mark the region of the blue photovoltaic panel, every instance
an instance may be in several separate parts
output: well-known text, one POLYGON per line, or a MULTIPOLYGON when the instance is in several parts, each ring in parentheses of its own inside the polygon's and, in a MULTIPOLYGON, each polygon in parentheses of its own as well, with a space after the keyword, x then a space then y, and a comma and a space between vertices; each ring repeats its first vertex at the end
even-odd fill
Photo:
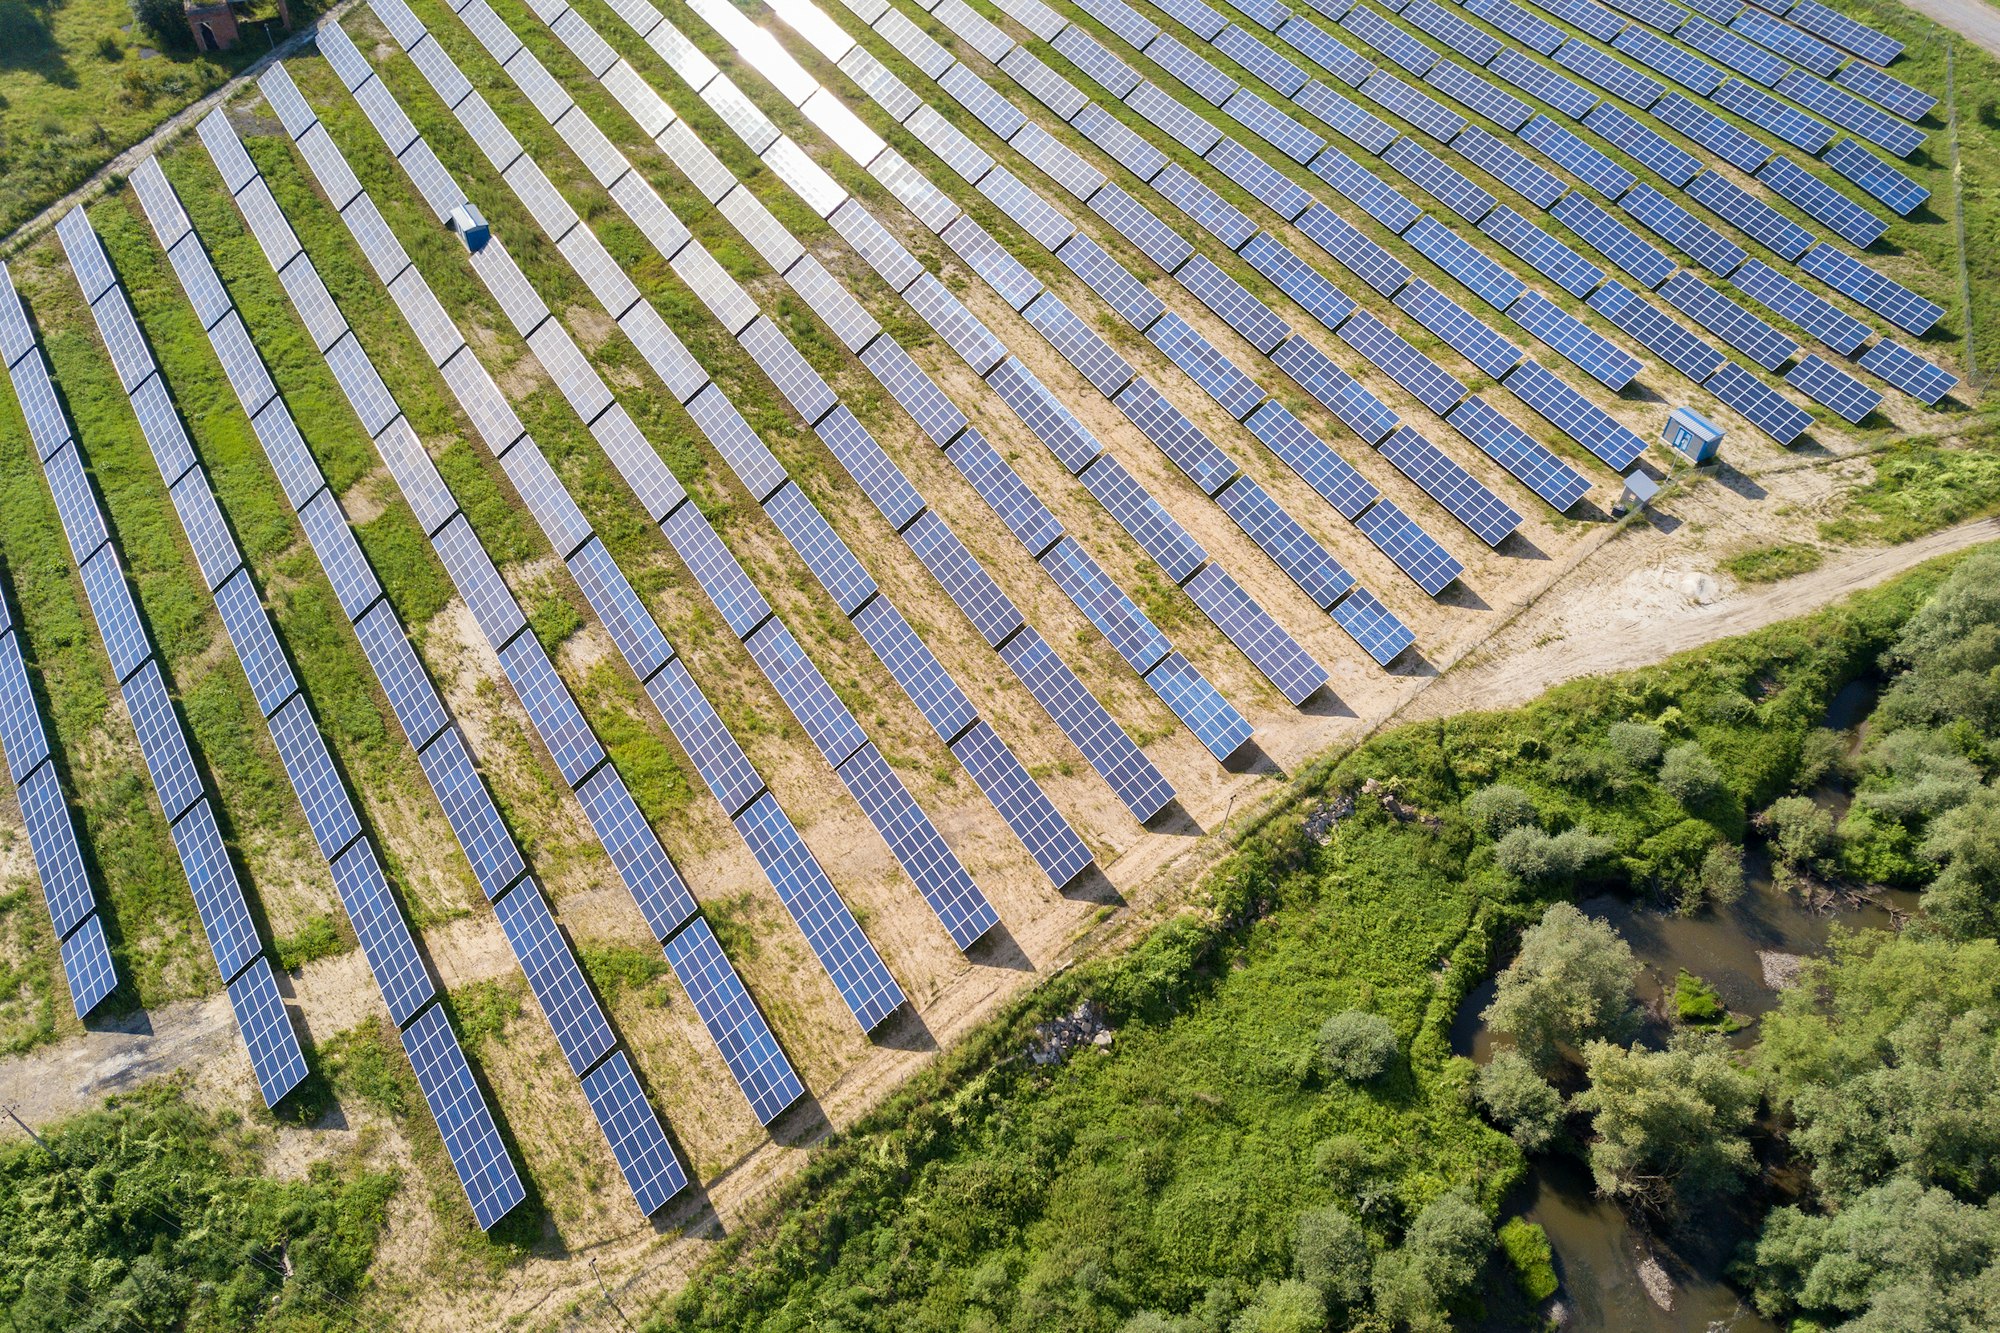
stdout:
POLYGON ((1121 100, 1137 86, 1140 77, 1126 63, 1114 55, 1084 28, 1070 23, 1053 40, 1051 45, 1085 75, 1121 100))
MULTIPOLYGON (((826 415, 813 429, 839 463, 893 527, 900 527, 924 508, 924 500, 905 475, 844 404, 826 415)), ((921 376, 912 363, 908 368, 921 376)))
MULTIPOLYGON (((1497 77, 1568 116, 1581 117, 1601 100, 1596 92, 1510 49, 1495 59, 1489 69, 1497 77)), ((1525 133, 1526 125, 1516 132, 1525 133)))
POLYGON ((1250 90, 1240 90, 1221 108, 1262 140, 1293 161, 1304 164, 1325 147, 1327 141, 1250 90))
POLYGON ((1468 399, 1450 414, 1448 423, 1560 513, 1565 512, 1589 491, 1590 482, 1478 396, 1468 399))
POLYGON ((1217 192, 1176 163, 1171 163, 1150 182, 1162 196, 1182 210, 1188 217, 1233 250, 1239 249, 1258 230, 1240 210, 1223 199, 1217 192))
POLYGON ((100 507, 76 448, 68 447, 51 454, 44 462, 43 467, 59 519, 64 529, 74 558, 80 563, 89 561, 109 539, 100 507))
POLYGON ((1140 377, 1123 391, 1115 403, 1149 440, 1207 494, 1212 495, 1238 473, 1236 466, 1211 439, 1173 405, 1148 381, 1140 377))
POLYGON ((862 354, 861 359, 879 381, 936 444, 945 445, 967 424, 964 415, 921 369, 895 339, 877 338, 862 354))
POLYGON ((1004 168, 997 166, 980 179, 978 188, 1027 234, 1052 252, 1076 229, 1065 215, 1038 192, 1032 189, 1004 168))
POLYGON ((1790 321, 1841 354, 1851 355, 1873 332, 1869 327, 1787 276, 1753 258, 1730 279, 1734 285, 1782 317, 1790 321))
POLYGON ((4 745, 5 757, 9 772, 17 783, 49 754, 49 748, 45 731, 32 691, 19 645, 19 636, 11 633, 0 637, 0 745, 4 745))
POLYGON ((1809 355, 1785 377, 1787 382, 1851 422, 1858 424, 1880 403, 1882 395, 1815 354, 1809 355))
POLYGON ((572 1070, 580 1076, 613 1049, 617 1042, 598 1002, 534 880, 528 879, 493 904, 493 909, 572 1070))
POLYGON ((1448 143, 1468 125, 1466 119, 1441 103, 1386 72, 1378 70, 1362 86, 1360 91, 1403 120, 1440 141, 1448 143))
POLYGON ((768 1126, 803 1095, 805 1089, 706 922, 697 918, 665 944, 665 954, 760 1123, 768 1126))
POLYGON ((1608 198, 1616 200, 1634 185, 1637 178, 1627 169, 1565 128, 1545 116, 1537 116, 1522 127, 1519 136, 1608 198))
POLYGON ((1339 215, 1321 204, 1315 204, 1296 220, 1298 228, 1373 289, 1384 295, 1391 295, 1410 279, 1411 271, 1401 262, 1339 215))
POLYGON ((1645 451, 1646 443, 1552 373, 1530 360, 1511 370, 1504 385, 1527 406, 1621 474, 1645 451))
POLYGON ((419 955, 409 929, 392 894, 371 844, 363 839, 333 863, 331 868, 337 891, 392 1018, 399 1027, 436 995, 436 986, 419 955))
POLYGON ((1921 336, 1929 331, 1943 315, 1943 308, 1878 273, 1869 265, 1830 246, 1818 245, 1797 260, 1800 267, 1912 335, 1921 336))
POLYGON ((1716 103, 1772 132, 1785 141, 1810 153, 1817 154, 1835 137, 1835 131, 1828 126, 1755 87, 1740 80, 1732 80, 1723 84, 1711 97, 1716 103))
POLYGON ((577 796, 621 878, 657 938, 666 939, 695 913, 696 905, 658 839, 644 819, 614 766, 604 765, 577 789, 577 796))
POLYGON ((1685 43, 1767 87, 1775 85, 1791 68, 1790 63, 1771 54, 1737 34, 1704 17, 1694 17, 1682 26, 1676 35, 1685 43))
POLYGON ((1234 139, 1224 137, 1205 159, 1217 169, 1289 221, 1311 204, 1312 197, 1305 189, 1234 139))
POLYGON ((1929 191, 1879 159, 1852 139, 1844 139, 1825 154, 1823 161, 1901 216, 1906 216, 1929 198, 1929 191))
POLYGON ((77 1017, 83 1019, 117 987, 117 977, 100 918, 92 916, 60 943, 59 953, 77 1017))
POLYGON ((1419 280, 1411 283, 1396 297, 1396 304, 1487 374, 1498 377, 1522 357, 1521 350, 1463 308, 1428 284, 1419 280))
POLYGON ((1227 759, 1249 739, 1252 731, 1250 723, 1177 651, 1162 662, 1148 675, 1148 682, 1218 762, 1227 759))
POLYGON ((1628 26, 1618 15, 1590 0, 1547 0, 1542 7, 1601 41, 1610 41, 1615 35, 1628 26))
POLYGON ((445 730, 419 753, 419 761, 481 888, 488 900, 497 896, 525 870, 525 864, 477 772, 466 747, 455 730, 445 730))
POLYGON ((1666 88, 1656 80, 1640 73, 1625 62, 1573 38, 1555 51, 1552 58, 1561 65, 1608 92, 1642 109, 1648 108, 1664 94, 1666 88))
MULTIPOLYGON (((997 646, 1024 623, 1020 612, 944 521, 930 511, 918 518, 902 535, 954 602, 965 613, 989 645, 997 646)), ((1091 477, 1097 470, 1096 464, 1084 474, 1091 477)))
POLYGON ((768 792, 735 819, 735 824, 864 1033, 871 1031, 904 1002, 905 996, 776 801, 768 792))
POLYGON ((1357 311, 1338 332, 1339 337, 1434 411, 1444 413, 1466 395, 1466 388, 1461 382, 1367 311, 1357 311))
POLYGON ((1038 556, 1063 535, 1060 521, 997 453, 981 433, 969 428, 946 451, 946 455, 1032 556, 1038 556))
POLYGON ((1089 206, 1123 236, 1162 267, 1170 271, 1178 267, 1192 252, 1192 247, 1147 208, 1115 184, 1103 187, 1092 197, 1089 206))
POLYGON ((1328 330, 1337 327, 1355 308, 1353 300, 1287 247, 1267 233, 1262 233, 1243 248, 1240 256, 1328 330))
POLYGON ((1232 23, 1214 38, 1215 48, 1288 98, 1304 84, 1306 76, 1299 68, 1251 33, 1232 23))
POLYGON ((1448 50, 1483 67, 1505 49, 1505 45, 1481 29, 1461 18, 1434 0, 1411 0, 1402 10, 1403 19, 1443 42, 1448 50))
POLYGON ((1386 667, 1414 642, 1414 634, 1366 588, 1358 586, 1332 610, 1333 619, 1381 666, 1386 667))
POLYGON ((1234 417, 1240 419, 1256 407, 1266 396, 1257 383, 1176 314, 1168 313, 1147 332, 1147 337, 1206 393, 1234 417))
POLYGON ((209 806, 204 800, 185 813, 170 830, 212 954, 224 981, 232 979, 259 954, 259 941, 235 871, 209 806))
POLYGON ((1798 344, 1763 320, 1701 281, 1690 272, 1679 273, 1659 290, 1662 298, 1768 370, 1776 370, 1798 351, 1798 344))
POLYGON ((1374 68, 1369 62, 1325 30, 1305 19, 1294 19, 1281 26, 1277 35, 1326 72, 1350 86, 1358 86, 1374 68))
POLYGON ((1520 526, 1521 516, 1428 439, 1406 426, 1393 433, 1380 445, 1381 454, 1489 546, 1495 548, 1520 526))
POLYGON ((1383 154, 1383 159, 1465 221, 1476 223, 1495 207, 1496 198, 1454 168, 1445 163, 1415 140, 1406 138, 1393 145, 1383 154))
POLYGON ((94 896, 82 857, 75 829, 54 765, 49 765, 18 784, 18 798, 51 923, 59 937, 67 934, 95 908, 94 896))
POLYGON ((1213 148, 1221 133, 1214 125, 1151 82, 1142 81, 1124 100, 1126 104, 1164 134, 1199 155, 1213 148))
POLYGON ((594 538, 578 549, 566 564, 622 655, 642 682, 674 654, 654 618, 601 542, 594 538))
POLYGON ((1433 596, 1438 595, 1460 575, 1463 566, 1390 500, 1381 499, 1356 520, 1357 527, 1420 587, 1433 596))
POLYGON ((402 1041, 420 1087, 441 1132, 446 1150, 482 1229, 489 1229, 525 1197, 525 1191, 441 1005, 425 1009, 402 1035, 402 1041))
POLYGON ((1604 271, 1522 215, 1504 205, 1497 208, 1481 222, 1480 229, 1540 273, 1574 296, 1585 296, 1605 279, 1604 271))
POLYGON ((1073 539, 1065 538, 1049 550, 1039 562, 1129 664, 1142 674, 1151 669, 1171 648, 1164 636, 1073 539))
POLYGON ((795 484, 787 483, 765 501, 764 509, 843 614, 849 614, 876 592, 876 583, 812 501, 795 484))
POLYGON ((1207 561, 1207 553, 1112 454, 1101 455, 1080 477, 1086 488, 1177 585, 1207 561))
POLYGON ((1721 277, 1728 277, 1748 258, 1744 250, 1651 186, 1641 182, 1621 200, 1621 205, 1628 213, 1662 238, 1675 245, 1704 268, 1721 277))
POLYGON ((1299 107, 1320 120, 1350 141, 1368 151, 1378 153, 1402 134, 1399 130, 1326 85, 1314 81, 1302 89, 1294 100, 1299 107))
POLYGON ((1783 258, 1794 259, 1817 240, 1812 233, 1716 172, 1706 170, 1688 183, 1685 192, 1783 258))
POLYGON ((1589 304, 1667 363, 1698 383, 1712 373, 1723 359, 1721 354, 1621 284, 1611 281, 1591 297, 1589 304))
POLYGON ((1143 329, 1164 311, 1164 304, 1136 278, 1089 237, 1079 233, 1063 245, 1057 256, 1117 313, 1135 327, 1143 329))
MULTIPOLYGON (((450 722, 430 680, 402 632, 393 609, 384 602, 356 623, 355 633, 412 747, 420 750, 450 722)), ((225 594, 238 581, 225 586, 225 594)))
POLYGON ((904 300, 979 374, 986 374, 1005 354, 1005 349, 987 326, 975 316, 933 275, 926 273, 903 292, 904 300))
POLYGON ((1185 584, 1185 589, 1191 599, 1248 659, 1295 706, 1301 706, 1328 682, 1327 671, 1218 565, 1207 565, 1185 584))
POLYGON ((945 741, 950 742, 978 717, 966 695, 928 646, 913 631, 898 609, 886 598, 877 598, 859 610, 852 621, 896 682, 945 741))
POLYGON ((1850 62, 1836 73, 1835 80, 1852 91, 1876 103, 1896 115, 1912 122, 1919 122, 1935 108, 1939 100, 1935 95, 1907 84, 1866 63, 1850 62))
POLYGON ((307 1064, 267 959, 255 958, 250 968, 228 985, 227 991, 235 1018, 245 1043, 260 1090, 268 1108, 274 1106, 307 1075, 307 1064))
POLYGON ((518 605, 462 514, 444 526, 433 540, 433 546, 479 626, 494 646, 506 643, 526 623, 518 605))
MULTIPOLYGON (((1533 14, 1513 0, 1469 0, 1465 8, 1520 42, 1529 49, 1548 56, 1568 39, 1563 30, 1533 14)), ((1503 52, 1500 59, 1504 61, 1509 53, 1503 52)))
POLYGON ((866 744, 840 768, 840 776, 960 950, 967 950, 999 922, 994 909, 873 744, 866 744))
POLYGON ((1535 113, 1530 104, 1453 62, 1445 61, 1434 67, 1426 77, 1426 82, 1460 104, 1511 131, 1515 130, 1535 113))
POLYGON ((1922 357, 1890 340, 1883 339, 1859 358, 1859 364, 1925 404, 1934 405, 1957 385, 1958 378, 1922 357))
POLYGON ((1323 611, 1328 609, 1354 585, 1354 577, 1261 486, 1246 477, 1217 495, 1217 503, 1323 611))
POLYGON ((680 660, 666 662, 644 685, 648 694, 725 813, 734 815, 763 790, 763 781, 680 660))
POLYGON ((1024 47, 1016 45, 997 62, 1000 68, 1064 122, 1070 121, 1088 102, 1086 95, 1069 80, 1056 72, 1024 47))
POLYGON ((1697 104, 1680 93, 1671 93, 1653 108, 1653 114, 1663 123, 1679 131, 1743 171, 1754 172, 1773 156, 1771 149, 1753 136, 1697 104))
POLYGON ((1726 76, 1723 71, 1697 58, 1645 28, 1631 25, 1613 39, 1612 45, 1655 72, 1699 94, 1708 95, 1726 76))
POLYGON ((1674 186, 1683 186, 1701 167, 1700 159, 1682 149, 1613 104, 1605 102, 1583 119, 1587 126, 1637 161, 1653 170, 1674 186))
POLYGON ((1023 316, 1102 394, 1111 398, 1133 377, 1134 371, 1128 362, 1112 348, 1108 342, 1056 296, 1045 292, 1023 310, 1023 316))
POLYGON ((214 592, 218 612, 248 679, 262 714, 268 717, 299 688, 249 576, 246 571, 231 579, 214 592))
POLYGON ((80 565, 80 573, 91 608, 115 675, 122 679, 129 676, 149 654, 150 647, 133 598, 114 550, 105 545, 94 556, 80 565))
POLYGON ((1340 21, 1342 27, 1389 60, 1413 74, 1421 76, 1440 58, 1436 51, 1363 5, 1349 9, 1340 21))
POLYGON ((1346 518, 1353 519, 1379 496, 1379 492, 1325 441, 1274 399, 1252 416, 1246 424, 1258 439, 1346 518))
MULTIPOLYGON (((1318 347, 1303 337, 1294 337, 1274 352, 1272 358, 1299 386, 1351 428, 1364 441, 1372 443, 1397 425, 1398 415, 1329 359, 1318 347)), ((1249 420, 1269 419, 1274 404, 1267 403, 1249 420)))
POLYGON ((662 530, 721 615, 739 637, 745 636, 771 614, 770 607, 706 520, 693 505, 683 505, 662 524, 662 530))
POLYGON ((1838 124, 1882 147, 1895 156, 1906 158, 1922 147, 1928 136, 1922 129, 1892 117, 1874 106, 1825 81, 1794 70, 1779 82, 1778 90, 1838 124))
POLYGON ((68 421, 56 396, 52 379, 40 353, 32 350, 15 364, 11 376, 16 395, 34 441, 38 458, 45 458, 71 438, 68 421))
POLYGON ((1814 0, 1800 0, 1785 12, 1791 22, 1841 48, 1879 65, 1891 65, 1904 51, 1903 43, 1867 25, 1814 0))
POLYGON ((1750 9, 1739 15, 1730 25, 1733 30, 1770 50, 1822 75, 1829 75, 1845 60, 1840 52, 1806 33, 1756 9, 1750 9))
POLYGON ((1392 232, 1403 232, 1425 212, 1370 170, 1337 148, 1327 148, 1312 165, 1312 174, 1335 188, 1350 202, 1392 232))
POLYGON ((1786 157, 1776 155, 1757 174, 1761 181, 1859 249, 1867 249, 1886 232, 1888 223, 1812 175, 1786 157))
POLYGON ((1812 414, 1731 360, 1710 376, 1704 388, 1743 414, 1745 419, 1780 444, 1790 444, 1812 424, 1812 414))
POLYGON ((583 1088, 623 1175, 642 1213, 651 1217, 687 1184, 687 1175, 651 1106, 647 1102, 624 1051, 617 1051, 582 1079, 583 1088))
MULTIPOLYGON (((1226 22, 1215 10, 1197 0, 1164 0, 1157 7, 1193 31, 1205 41, 1213 39, 1226 22)), ((1101 11, 1109 7, 1107 2, 1082 7, 1102 17, 1101 11)))
POLYGON ((1448 227, 1426 215, 1404 237, 1414 247, 1496 309, 1504 310, 1516 300, 1525 288, 1521 280, 1448 227))
POLYGON ((560 679, 546 653, 532 634, 520 635, 499 652, 500 663, 534 727, 566 781, 574 787, 605 756, 564 682, 560 679))
POLYGON ((1032 626, 1027 626, 999 649, 1001 655, 1137 819, 1144 821, 1159 813, 1174 797, 1173 787, 1032 626))
POLYGON ((360 822, 303 695, 298 696, 268 719, 273 741, 298 797, 321 853, 330 859, 361 834, 360 822))
POLYGON ((1642 367, 1640 361, 1538 292, 1528 292, 1509 311, 1514 321, 1580 369, 1615 392, 1622 390, 1642 367))
POLYGON ((181 725, 166 691, 157 663, 149 661, 126 682, 122 693, 162 809, 171 824, 202 795, 202 784, 196 773, 181 725))
POLYGON ((1017 358, 1009 357, 989 377, 988 382, 995 392, 1041 442, 1073 473, 1081 470, 1102 451, 1102 446, 1074 415, 1017 358))
POLYGON ((1467 128, 1451 145, 1455 150, 1533 204, 1546 208, 1560 198, 1570 187, 1562 179, 1534 162, 1519 150, 1475 124, 1467 128))
POLYGON ((782 622, 774 618, 744 642, 749 651, 786 705, 831 766, 837 767, 866 742, 865 733, 782 622))

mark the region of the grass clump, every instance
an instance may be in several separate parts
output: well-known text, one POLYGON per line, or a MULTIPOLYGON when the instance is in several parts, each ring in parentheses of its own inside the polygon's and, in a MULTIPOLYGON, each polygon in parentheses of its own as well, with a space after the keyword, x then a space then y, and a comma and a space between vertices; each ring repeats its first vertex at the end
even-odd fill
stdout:
POLYGON ((1674 989, 1675 1015, 1683 1025, 1704 1027, 1720 1025, 1728 1019, 1728 1012, 1715 988, 1696 974, 1681 968, 1677 973, 1674 989))
POLYGON ((1813 571, 1824 563, 1824 552, 1816 547, 1792 543, 1750 549, 1725 558, 1720 564, 1724 571, 1744 583, 1772 583, 1813 571))

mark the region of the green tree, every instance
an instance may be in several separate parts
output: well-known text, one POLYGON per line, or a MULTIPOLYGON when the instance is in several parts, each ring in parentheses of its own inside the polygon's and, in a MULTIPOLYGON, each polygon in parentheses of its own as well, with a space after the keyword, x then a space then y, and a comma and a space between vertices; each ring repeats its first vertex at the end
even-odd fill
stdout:
POLYGON ((1349 1009, 1331 1016, 1323 1024, 1318 1035, 1318 1057, 1320 1067, 1327 1075, 1350 1082, 1365 1082, 1378 1077, 1388 1069, 1398 1055, 1399 1045, 1394 1027, 1382 1016, 1349 1009))
POLYGON ((1548 908, 1539 922, 1524 933, 1520 953, 1499 977, 1495 998, 1481 1015, 1495 1032, 1511 1040, 1515 1048, 1538 1070, 1551 1070, 1566 1049, 1573 1051, 1592 1038, 1622 1039, 1636 1029, 1639 1016, 1634 993, 1636 963, 1628 945, 1609 924, 1586 916, 1571 904, 1559 903, 1548 908))
POLYGON ((1685 809, 1699 809, 1720 794, 1724 785, 1720 770, 1698 742, 1686 741, 1667 750, 1659 772, 1660 783, 1685 809))
POLYGON ((1498 1124, 1505 1128, 1523 1150, 1532 1153, 1548 1147, 1562 1129, 1564 1110, 1561 1096, 1522 1053, 1503 1049, 1478 1073, 1475 1091, 1482 1105, 1498 1124))
POLYGON ((2000 793, 1982 786, 1975 796, 1931 822, 1921 843, 1921 855, 1942 867, 1924 893, 1919 930, 1957 940, 2000 937, 2000 793))
POLYGON ((1399 1248, 1377 1258, 1373 1278, 1377 1310, 1386 1318, 1419 1330, 1446 1328, 1445 1308, 1473 1285, 1496 1240, 1492 1225, 1483 1211, 1462 1193, 1441 1194, 1418 1213, 1399 1248))
POLYGON ((1266 1283, 1260 1287, 1256 1297, 1229 1324, 1230 1333, 1323 1333, 1327 1318, 1325 1300, 1317 1288, 1303 1281, 1288 1280, 1266 1283))
POLYGON ((186 51, 194 49, 193 37, 184 13, 182 0, 130 0, 130 8, 136 22, 163 49, 186 51))
POLYGON ((1601 1193, 1671 1211, 1703 1204, 1735 1190, 1754 1164, 1746 1136, 1760 1100, 1756 1081, 1736 1064, 1725 1041, 1713 1033, 1681 1033, 1664 1052, 1594 1040, 1585 1051, 1590 1086, 1572 1100, 1575 1109, 1592 1115, 1595 1137, 1590 1150, 1590 1166, 1601 1193))
POLYGON ((1757 825, 1765 832, 1774 855, 1785 869, 1802 872, 1813 870, 1823 863, 1835 848, 1834 823, 1831 814, 1807 797, 1794 795, 1780 798, 1758 816, 1757 825))
POLYGON ((1316 1288, 1328 1304, 1344 1307, 1357 1306, 1366 1296, 1372 1255, 1367 1237, 1359 1222, 1346 1209, 1330 1205, 1302 1212, 1295 1223, 1292 1246, 1294 1276, 1316 1288))

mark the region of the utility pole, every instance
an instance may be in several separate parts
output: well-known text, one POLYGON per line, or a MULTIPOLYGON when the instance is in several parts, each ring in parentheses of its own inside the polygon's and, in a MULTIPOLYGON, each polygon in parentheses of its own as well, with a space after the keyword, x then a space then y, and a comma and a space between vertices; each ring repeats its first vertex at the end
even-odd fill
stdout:
POLYGON ((62 1159, 38 1133, 18 1117, 14 1104, 6 1105, 6 1113, 10 1119, 54 1160, 61 1164, 62 1159))

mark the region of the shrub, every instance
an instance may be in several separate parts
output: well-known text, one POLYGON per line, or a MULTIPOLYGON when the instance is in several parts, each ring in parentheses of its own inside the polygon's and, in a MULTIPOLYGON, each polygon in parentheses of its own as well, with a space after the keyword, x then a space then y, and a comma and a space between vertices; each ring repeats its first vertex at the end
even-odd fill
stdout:
POLYGON ((1698 742, 1690 741, 1675 746, 1666 752, 1659 774, 1659 780, 1668 793, 1686 808, 1697 809, 1709 802, 1722 791, 1723 783, 1720 771, 1698 742))
POLYGON ((1801 792, 1809 791, 1827 780, 1845 775, 1848 752, 1848 738, 1845 734, 1821 727, 1810 730, 1801 741, 1800 752, 1793 782, 1794 790, 1801 792))
POLYGON ((1386 1071, 1397 1056, 1399 1048, 1395 1028, 1384 1017, 1360 1011, 1349 1010, 1330 1016, 1321 1027, 1318 1038, 1320 1069, 1329 1076, 1356 1083, 1372 1080, 1386 1071))
POLYGON ((149 34, 160 48, 182 51, 193 50, 193 38, 185 17, 181 0, 130 0, 131 11, 138 26, 149 34))
POLYGON ((1681 1022, 1693 1026, 1708 1026, 1718 1024, 1728 1017, 1718 992, 1706 980, 1682 968, 1677 974, 1674 992, 1676 1015, 1681 1022))
POLYGON ((1816 867, 1833 851, 1835 843, 1832 815, 1805 796, 1788 796, 1779 799, 1758 817, 1757 824, 1766 835, 1775 857, 1785 868, 1802 871, 1816 867))
POLYGON ((1495 1239, 1492 1225, 1482 1211, 1462 1194, 1450 1193, 1433 1200, 1416 1217, 1401 1248, 1377 1259, 1374 1280, 1378 1312, 1390 1320, 1422 1329, 1443 1327, 1441 1310, 1474 1283, 1495 1239))
POLYGON ((1352 1307, 1360 1302, 1366 1294, 1371 1255, 1368 1240, 1359 1222, 1345 1208, 1327 1206, 1302 1212, 1295 1223, 1293 1239, 1293 1275, 1315 1288, 1329 1304, 1352 1307))
POLYGON ((1517 880, 1532 884, 1568 883, 1607 858, 1613 850, 1613 844, 1607 839, 1574 829, 1552 836, 1534 828, 1515 828, 1499 840, 1495 848, 1495 862, 1501 870, 1517 880))
POLYGON ((1621 722, 1610 727, 1606 737, 1610 748, 1635 770, 1651 770, 1661 761, 1665 742, 1664 732, 1658 727, 1650 724, 1631 722, 1621 722))
POLYGON ((1511 784, 1496 783, 1475 792, 1465 800, 1463 807, 1467 816, 1479 831, 1489 837, 1498 837, 1516 828, 1533 825, 1538 822, 1538 812, 1532 800, 1526 792, 1511 784))
POLYGON ((1260 1288, 1256 1298, 1233 1319, 1229 1326, 1230 1333, 1322 1333, 1326 1323, 1325 1301, 1318 1289, 1302 1281, 1267 1282, 1260 1288))
POLYGON ((1740 900, 1746 885, 1741 849, 1731 844, 1718 842, 1705 853, 1700 872, 1700 886, 1702 898, 1709 904, 1724 905, 1740 900))
POLYGON ((1532 1063, 1518 1051, 1500 1050, 1479 1073, 1475 1086, 1478 1099, 1495 1121, 1508 1131, 1518 1145, 1526 1152, 1537 1152, 1549 1146, 1561 1130, 1564 1112, 1561 1095, 1538 1073, 1532 1063))

